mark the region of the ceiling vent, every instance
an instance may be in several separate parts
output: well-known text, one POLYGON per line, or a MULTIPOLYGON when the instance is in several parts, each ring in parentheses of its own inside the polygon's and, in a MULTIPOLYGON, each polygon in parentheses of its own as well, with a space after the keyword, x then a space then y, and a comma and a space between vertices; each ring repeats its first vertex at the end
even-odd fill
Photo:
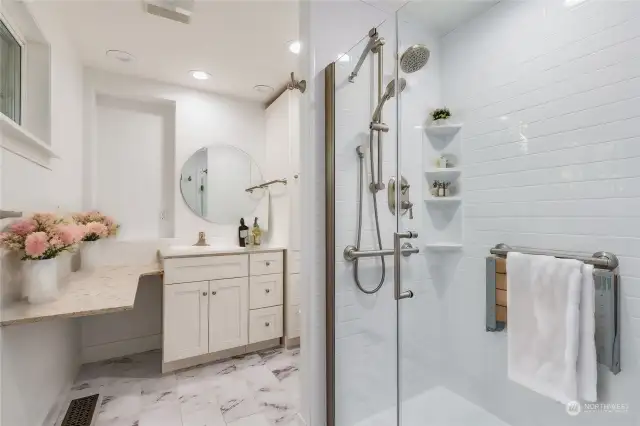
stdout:
POLYGON ((193 10, 194 0, 143 0, 144 7, 146 12, 153 15, 158 16, 185 24, 189 24, 193 10))

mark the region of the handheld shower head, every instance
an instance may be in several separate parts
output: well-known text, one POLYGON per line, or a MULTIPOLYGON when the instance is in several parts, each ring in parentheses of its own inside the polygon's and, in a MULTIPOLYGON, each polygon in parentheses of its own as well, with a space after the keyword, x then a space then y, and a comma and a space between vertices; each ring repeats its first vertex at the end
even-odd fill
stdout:
MULTIPOLYGON (((385 102, 396 95, 396 81, 395 79, 389 82, 382 97, 373 114, 372 119, 373 122, 378 122, 385 102)), ((403 77, 399 79, 398 93, 404 91, 406 87, 406 81, 403 77)))
MULTIPOLYGON (((388 83, 386 87, 385 92, 383 96, 383 98, 389 99, 395 96, 396 88, 396 81, 395 79, 388 83)), ((406 81, 404 78, 400 78, 399 81, 400 82, 398 90, 400 92, 404 91, 406 87, 406 81)))
POLYGON ((403 72, 408 73, 412 73, 417 71, 424 67, 428 61, 430 56, 430 52, 426 46, 421 44, 417 44, 410 47, 401 55, 400 60, 400 67, 403 72))

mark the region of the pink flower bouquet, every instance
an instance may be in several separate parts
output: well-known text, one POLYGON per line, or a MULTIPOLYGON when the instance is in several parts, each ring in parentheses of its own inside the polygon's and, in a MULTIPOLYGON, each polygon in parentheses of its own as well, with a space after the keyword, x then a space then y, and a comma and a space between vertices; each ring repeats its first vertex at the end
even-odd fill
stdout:
POLYGON ((84 228, 68 221, 63 218, 52 213, 37 213, 28 218, 19 220, 10 225, 7 231, 0 233, 0 247, 9 250, 23 252, 22 260, 42 260, 54 258, 63 252, 73 250, 84 237, 84 228))
POLYGON ((115 236, 119 227, 112 218, 97 211, 91 211, 89 212, 73 214, 73 218, 77 225, 82 226, 84 230, 84 234, 83 241, 95 241, 104 238, 115 236))

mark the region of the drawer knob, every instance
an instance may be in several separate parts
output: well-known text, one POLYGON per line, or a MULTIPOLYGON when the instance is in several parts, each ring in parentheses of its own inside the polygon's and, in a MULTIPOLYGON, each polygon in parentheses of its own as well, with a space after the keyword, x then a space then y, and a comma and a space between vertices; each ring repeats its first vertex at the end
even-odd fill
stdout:
POLYGON ((266 294, 270 293, 270 289, 266 288, 268 289, 265 289, 265 293, 268 293, 266 294))
POLYGON ((212 291, 212 295, 216 295, 218 293, 216 291, 212 291))
POLYGON ((201 295, 206 296, 207 294, 207 292, 203 292, 203 294, 201 295))
POLYGON ((271 262, 269 261, 267 261, 265 262, 266 266, 270 266, 271 262))
POLYGON ((270 326, 270 322, 265 322, 265 326, 268 327, 270 326))

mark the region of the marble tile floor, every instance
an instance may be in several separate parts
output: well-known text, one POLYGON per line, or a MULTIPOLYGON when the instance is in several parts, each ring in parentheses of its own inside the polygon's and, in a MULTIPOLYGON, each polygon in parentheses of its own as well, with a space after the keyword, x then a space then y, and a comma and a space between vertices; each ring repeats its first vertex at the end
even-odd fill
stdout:
POLYGON ((298 413, 300 405, 299 376, 299 349, 287 350, 277 348, 204 365, 164 375, 161 374, 161 351, 153 351, 117 359, 83 365, 76 381, 71 390, 71 398, 97 393, 102 394, 95 426, 304 426, 298 413))

